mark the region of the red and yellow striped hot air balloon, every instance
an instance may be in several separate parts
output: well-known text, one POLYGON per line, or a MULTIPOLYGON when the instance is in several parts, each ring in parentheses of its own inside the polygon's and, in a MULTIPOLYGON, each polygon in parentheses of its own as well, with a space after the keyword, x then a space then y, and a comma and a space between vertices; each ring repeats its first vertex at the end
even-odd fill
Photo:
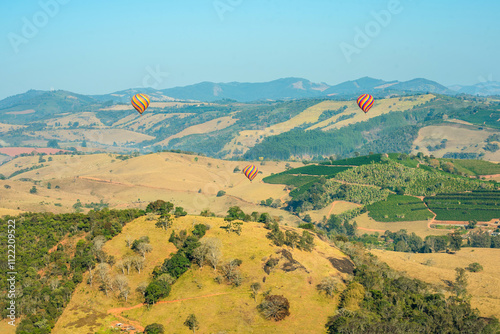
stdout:
POLYGON ((142 117, 142 114, 148 107, 150 103, 150 100, 148 96, 144 94, 137 94, 132 97, 131 102, 133 106, 141 115, 142 117))
POLYGON ((251 181, 255 178, 258 173, 258 168, 254 165, 247 165, 242 171, 247 178, 251 181))
POLYGON ((357 99, 357 103, 360 108, 366 113, 370 110, 374 103, 374 99, 372 95, 368 94, 363 94, 357 99))

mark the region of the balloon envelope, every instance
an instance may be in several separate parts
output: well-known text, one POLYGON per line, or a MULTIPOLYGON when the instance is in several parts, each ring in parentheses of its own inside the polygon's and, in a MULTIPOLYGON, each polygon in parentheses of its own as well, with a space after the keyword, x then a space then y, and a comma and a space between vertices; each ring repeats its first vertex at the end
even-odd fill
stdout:
POLYGON ((363 94, 357 99, 357 103, 360 108, 366 113, 370 110, 374 103, 374 99, 372 95, 368 94, 363 94))
POLYGON ((148 107, 150 103, 150 100, 148 96, 144 94, 137 94, 132 97, 131 102, 134 108, 142 115, 142 114, 148 107))
POLYGON ((242 171, 247 178, 251 181, 255 178, 258 173, 258 168, 254 165, 247 165, 242 171))

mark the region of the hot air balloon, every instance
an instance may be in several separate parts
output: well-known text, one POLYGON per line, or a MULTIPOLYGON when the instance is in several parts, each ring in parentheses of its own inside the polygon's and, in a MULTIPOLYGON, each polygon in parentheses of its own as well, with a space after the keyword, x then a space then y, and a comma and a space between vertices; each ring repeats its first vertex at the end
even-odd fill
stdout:
POLYGON ((258 168, 254 165, 247 165, 242 171, 247 178, 251 181, 255 178, 258 173, 258 168))
POLYGON ((357 99, 357 103, 360 108, 366 113, 370 110, 374 103, 374 99, 372 95, 368 94, 363 94, 357 99))
POLYGON ((142 117, 142 114, 148 107, 150 103, 150 100, 148 96, 144 94, 137 94, 132 97, 131 102, 133 106, 141 115, 142 117))

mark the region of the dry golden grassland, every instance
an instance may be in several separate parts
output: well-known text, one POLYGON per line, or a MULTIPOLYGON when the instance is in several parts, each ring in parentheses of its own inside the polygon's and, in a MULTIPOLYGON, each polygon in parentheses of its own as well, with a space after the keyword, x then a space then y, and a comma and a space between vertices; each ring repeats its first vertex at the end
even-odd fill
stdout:
POLYGON ((55 118, 47 120, 46 124, 51 127, 57 127, 54 123, 59 122, 61 127, 67 127, 70 122, 72 123, 78 122, 80 127, 85 126, 104 127, 104 125, 99 118, 97 118, 93 112, 82 112, 80 113, 70 114, 66 116, 60 117, 55 118))
POLYGON ((436 96, 428 93, 427 95, 421 95, 417 97, 411 97, 393 98, 376 100, 373 106, 368 113, 362 112, 357 105, 355 100, 347 103, 348 107, 344 112, 331 118, 331 119, 323 122, 326 126, 328 121, 334 121, 342 115, 346 115, 354 113, 356 114, 353 118, 347 119, 336 123, 329 126, 323 127, 324 131, 343 127, 352 124, 365 121, 371 118, 397 111, 405 111, 410 109, 417 105, 426 103, 436 96))
MULTIPOLYGON (((419 130, 418 136, 413 143, 414 148, 412 153, 422 152, 426 155, 433 155, 436 157, 441 157, 447 152, 451 151, 465 153, 469 152, 474 153, 478 153, 478 146, 482 147, 486 144, 485 140, 491 135, 498 132, 486 129, 480 130, 476 130, 461 124, 444 124, 442 125, 428 126, 419 130), (435 146, 440 144, 443 139, 447 139, 446 148, 432 151, 427 150, 427 146, 435 146)), ((500 151, 494 152, 482 151, 486 154, 483 159, 495 161, 500 160, 500 151)))
MULTIPOLYGON (((204 223, 211 226, 205 237, 219 238, 222 243, 222 255, 224 262, 233 259, 239 259, 243 261, 240 268, 244 278, 243 284, 238 287, 217 283, 213 280, 217 274, 211 267, 205 266, 199 269, 196 265, 183 275, 172 287, 172 292, 165 300, 174 302, 154 305, 150 309, 140 307, 121 313, 127 318, 138 321, 144 327, 148 324, 155 322, 161 323, 172 332, 188 333, 188 329, 182 324, 189 314, 194 313, 200 322, 200 332, 209 333, 226 330, 231 332, 246 333, 256 332, 263 333, 290 333, 290 327, 298 333, 315 333, 322 332, 328 316, 332 315, 338 303, 338 298, 330 299, 318 293, 315 286, 325 277, 332 275, 340 279, 345 275, 336 270, 327 258, 345 258, 339 250, 315 237, 316 248, 311 252, 288 249, 296 260, 306 268, 288 272, 275 268, 268 276, 263 270, 263 264, 267 258, 281 256, 275 252, 282 249, 272 245, 265 236, 268 231, 260 223, 244 223, 241 236, 227 232, 219 227, 225 224, 224 219, 187 216, 175 220, 172 228, 178 232, 182 229, 192 230, 193 224, 204 223), (263 297, 261 293, 268 290, 273 294, 283 295, 289 299, 291 316, 278 323, 265 320, 258 314, 256 307, 263 297), (250 295, 250 285, 258 281, 262 286, 256 302, 250 295)), ((122 233, 106 243, 104 250, 118 259, 131 252, 126 246, 125 241, 128 236, 135 239, 145 235, 149 236, 154 251, 146 255, 146 266, 140 274, 135 271, 128 276, 132 292, 128 302, 120 301, 114 296, 105 296, 95 285, 91 287, 83 282, 77 288, 70 303, 59 320, 53 333, 75 333, 101 332, 110 327, 116 319, 113 315, 105 315, 109 309, 134 306, 142 302, 142 296, 134 291, 138 284, 148 280, 155 265, 161 264, 176 248, 167 241, 171 232, 154 227, 154 222, 142 217, 125 226, 122 233), (88 314, 86 310, 91 310, 94 319, 89 327, 86 319, 88 314)))
POLYGON ((123 129, 108 129, 78 129, 70 130, 66 129, 56 130, 47 130, 35 132, 34 136, 44 138, 48 140, 55 139, 65 141, 72 141, 85 140, 89 142, 98 142, 105 145, 113 145, 115 142, 119 145, 129 143, 136 143, 153 139, 155 137, 144 134, 123 129))
POLYGON ((173 135, 162 141, 155 144, 156 145, 160 145, 164 146, 168 145, 169 141, 175 138, 182 138, 182 137, 194 134, 203 134, 221 130, 230 126, 238 120, 229 116, 224 116, 226 117, 221 117, 207 122, 195 125, 187 128, 173 135))
POLYGON ((312 217, 312 221, 321 222, 324 216, 328 218, 331 214, 337 215, 343 212, 356 208, 361 206, 359 204, 343 201, 335 201, 331 203, 324 208, 323 209, 315 210, 304 212, 304 214, 308 214, 312 217))
POLYGON ((414 254, 377 250, 371 250, 371 252, 385 262, 392 268, 399 271, 405 272, 410 276, 438 286, 444 291, 447 286, 446 281, 455 281, 455 268, 466 268, 470 263, 478 262, 483 266, 484 270, 476 273, 468 272, 468 286, 467 291, 472 296, 471 301, 472 307, 478 308, 482 316, 488 317, 495 316, 500 319, 500 267, 499 263, 500 255, 500 249, 482 248, 464 248, 454 254, 439 253, 421 254, 414 254))
MULTIPOLYGON (((174 117, 184 118, 194 114, 190 113, 178 113, 158 114, 144 113, 141 117, 136 111, 122 118, 111 126, 116 127, 125 128, 130 130, 137 131, 140 127, 144 127, 145 131, 154 128, 160 122, 166 119, 174 117)), ((168 124, 161 124, 157 126, 167 127, 170 125, 168 124)))
MULTIPOLYGON (((52 156, 53 161, 42 162, 45 167, 20 174, 8 180, 0 181, 0 186, 5 192, 6 196, 0 196, 0 207, 25 211, 71 212, 78 198, 82 204, 102 201, 109 204, 111 208, 144 208, 148 203, 157 199, 169 200, 177 205, 182 206, 190 213, 199 214, 203 209, 210 208, 215 214, 225 214, 229 206, 238 205, 246 212, 268 212, 276 216, 283 216, 284 223, 296 226, 298 219, 286 211, 259 206, 260 201, 270 197, 286 199, 287 193, 282 185, 264 184, 261 179, 265 176, 285 170, 285 162, 254 162, 262 172, 251 182, 240 172, 233 173, 236 166, 242 169, 251 162, 224 161, 205 157, 172 153, 156 153, 129 159, 124 161, 117 159, 116 155, 108 154, 52 156), (33 187, 35 181, 39 181, 36 194, 30 194, 29 190, 33 187), (226 191, 226 196, 215 197, 219 190, 226 191), (19 181, 28 178, 34 182, 19 181), (5 189, 3 185, 10 185, 11 189, 5 189), (47 189, 48 183, 52 184, 51 189, 47 189)), ((37 157, 19 157, 0 167, 0 173, 8 176, 16 171, 40 164, 37 157)), ((295 167, 300 163, 291 163, 295 167)))

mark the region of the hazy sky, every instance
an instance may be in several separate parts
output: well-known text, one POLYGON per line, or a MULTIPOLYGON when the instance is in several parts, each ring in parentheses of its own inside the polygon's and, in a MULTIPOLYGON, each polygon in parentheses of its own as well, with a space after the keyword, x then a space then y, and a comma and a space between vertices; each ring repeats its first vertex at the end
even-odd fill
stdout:
POLYGON ((62 89, 85 94, 102 94, 133 87, 152 86, 160 89, 206 81, 223 82, 262 82, 290 76, 303 77, 312 81, 334 84, 367 76, 388 80, 406 80, 423 77, 445 84, 472 84, 486 80, 500 81, 500 19, 500 0, 469 1, 455 0, 184 0, 85 0, 24 0, 20 1, 1 1, 0 40, 0 99, 32 89, 62 89))

